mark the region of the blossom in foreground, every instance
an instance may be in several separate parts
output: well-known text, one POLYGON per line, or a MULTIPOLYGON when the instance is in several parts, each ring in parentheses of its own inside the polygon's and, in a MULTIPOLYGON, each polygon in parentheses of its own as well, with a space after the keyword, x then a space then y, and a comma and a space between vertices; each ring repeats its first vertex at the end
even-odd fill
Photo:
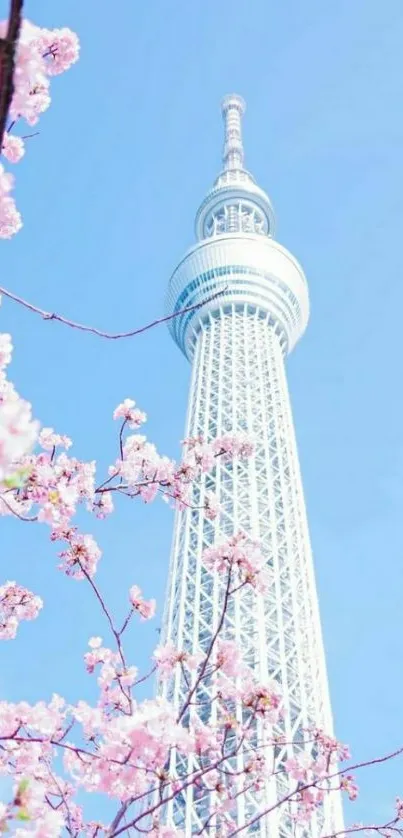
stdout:
POLYGON ((227 539, 226 541, 208 548, 203 552, 203 562, 206 568, 213 572, 221 574, 231 572, 233 583, 249 584, 259 592, 265 592, 269 580, 265 557, 262 554, 258 543, 250 539, 244 534, 240 533, 227 539))
MULTIPOLYGON (((34 25, 27 20, 23 20, 15 54, 15 67, 13 81, 13 93, 9 110, 9 117, 12 124, 24 119, 29 125, 35 125, 40 116, 50 106, 50 84, 49 77, 63 72, 68 69, 77 61, 79 53, 79 43, 76 34, 66 28, 53 30, 43 29, 34 25)), ((10 194, 13 187, 13 177, 4 170, 0 162, 0 238, 7 239, 15 235, 22 227, 21 216, 16 207, 14 199, 10 194)), ((14 164, 20 161, 25 152, 23 139, 7 131, 3 139, 1 152, 5 159, 14 164)), ((0 38, 5 38, 7 30, 7 21, 0 21, 0 38)))
MULTIPOLYGON (((0 481, 0 497, 2 488, 1 484, 15 474, 21 460, 32 448, 38 436, 39 424, 32 419, 31 405, 19 397, 12 386, 7 381, 5 375, 5 369, 10 362, 12 354, 12 343, 10 335, 5 333, 0 333, 0 481)), ((1 190, 1 164, 0 166, 0 192, 1 190)), ((5 489, 12 488, 6 485, 5 489)))
POLYGON ((165 678, 169 676, 178 664, 184 664, 188 670, 195 670, 199 666, 203 659, 203 655, 199 653, 192 654, 183 650, 177 649, 171 642, 157 647, 154 652, 154 659, 157 665, 159 673, 161 678, 165 678))
POLYGON ((54 432, 53 428, 42 428, 42 429, 39 435, 39 443, 43 449, 47 451, 51 451, 57 447, 62 447, 67 449, 71 447, 72 443, 71 439, 67 436, 58 434, 54 432))
POLYGON ((121 418, 127 422, 130 428, 137 428, 146 421, 146 414, 135 407, 135 401, 127 398, 122 403, 118 405, 113 414, 114 420, 121 418))
POLYGON ((68 548, 60 553, 59 556, 62 560, 62 564, 58 566, 68 575, 76 579, 82 579, 86 573, 90 578, 95 575, 97 564, 101 556, 101 551, 92 535, 88 534, 84 535, 73 531, 68 538, 68 548))
POLYGON ((14 199, 10 194, 13 188, 14 183, 14 179, 12 175, 6 172, 2 164, 0 162, 0 238, 5 239, 9 239, 21 229, 22 225, 21 215, 17 209, 14 199))
POLYGON ((340 786, 341 790, 344 790, 347 794, 350 800, 354 800, 357 798, 359 789, 357 783, 356 785, 355 778, 351 775, 343 775, 341 779, 340 786))
POLYGON ((0 402, 0 483, 16 471, 19 461, 33 446, 36 440, 38 432, 38 423, 32 419, 31 405, 22 399, 12 397, 0 402))
POLYGON ((18 585, 14 582, 9 581, 0 586, 0 639, 15 639, 20 620, 32 620, 36 618, 43 605, 42 599, 25 588, 18 585))
POLYGON ((242 673, 242 654, 239 646, 235 641, 227 640, 218 637, 215 650, 215 664, 224 674, 230 677, 235 677, 242 673))
POLYGON ((6 132, 3 138, 2 153, 9 162, 16 163, 20 161, 25 152, 24 142, 22 138, 6 132))
POLYGON ((141 589, 137 585, 133 585, 130 589, 129 594, 130 601, 133 607, 140 615, 145 620, 149 620, 155 615, 156 607, 156 603, 155 599, 147 601, 143 599, 141 589))

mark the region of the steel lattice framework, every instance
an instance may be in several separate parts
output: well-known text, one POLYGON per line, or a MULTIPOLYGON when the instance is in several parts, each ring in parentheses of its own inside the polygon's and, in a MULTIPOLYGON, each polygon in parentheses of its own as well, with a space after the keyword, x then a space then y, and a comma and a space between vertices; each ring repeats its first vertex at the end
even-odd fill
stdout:
MULTIPOLYGON (((210 522, 197 507, 177 513, 164 622, 164 638, 191 652, 207 649, 218 620, 223 593, 221 581, 207 572, 202 563, 202 551, 221 537, 243 530, 260 539, 272 580, 267 595, 257 598, 251 590, 243 588, 231 603, 225 626, 225 635, 238 640, 246 662, 256 669, 262 681, 273 678, 280 683, 286 710, 281 730, 289 744, 278 749, 278 763, 302 748, 303 730, 314 724, 332 734, 332 722, 315 580, 284 358, 305 329, 309 311, 306 279, 297 261, 272 238, 274 217, 269 199, 244 168, 240 118, 245 107, 239 96, 228 96, 223 105, 225 126, 224 169, 200 209, 195 223, 199 242, 185 257, 171 279, 168 297, 168 311, 181 310, 199 301, 201 308, 173 319, 171 327, 174 338, 193 364, 186 436, 201 436, 208 440, 232 431, 245 430, 255 438, 255 456, 248 461, 229 463, 218 460, 215 469, 196 490, 195 506, 203 508, 204 492, 214 490, 223 510, 218 520, 210 522)), ((191 787, 167 809, 167 820, 182 827, 189 836, 200 830, 214 801, 212 792, 199 797, 191 787)), ((237 821, 240 827, 287 792, 286 781, 280 776, 267 782, 266 789, 238 797, 237 821)), ((341 798, 335 792, 315 818, 305 834, 315 837, 342 829, 341 798)), ((289 811, 284 807, 248 829, 248 834, 286 838, 296 835, 289 811)), ((200 706, 191 710, 206 720, 206 713, 215 715, 214 703, 210 705, 212 685, 205 683, 199 691, 200 706)), ((163 690, 179 707, 187 689, 180 671, 163 690)), ((196 766, 173 752, 171 771, 180 775, 196 766)), ((238 758, 238 768, 247 755, 247 745, 238 758)), ((218 824, 208 829, 212 836, 218 824)))

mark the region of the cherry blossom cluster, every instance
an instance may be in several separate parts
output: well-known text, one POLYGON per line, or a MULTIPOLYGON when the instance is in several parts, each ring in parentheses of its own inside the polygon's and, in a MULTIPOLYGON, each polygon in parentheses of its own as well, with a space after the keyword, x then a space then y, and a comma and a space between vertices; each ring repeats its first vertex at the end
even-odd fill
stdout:
POLYGON ((130 601, 134 609, 140 616, 144 620, 149 620, 155 615, 156 605, 155 599, 148 600, 144 600, 142 594, 141 590, 137 585, 133 585, 130 589, 129 594, 130 601))
POLYGON ((179 649, 169 642, 157 647, 154 652, 154 658, 158 668, 160 679, 167 679, 174 671, 177 665, 179 664, 185 667, 190 671, 196 670, 202 661, 203 657, 200 653, 192 654, 184 650, 179 649))
POLYGON ((286 760, 284 764, 284 768, 289 778, 296 781, 299 787, 298 793, 295 797, 296 806, 293 813, 294 818, 300 822, 308 822, 314 812, 323 802, 327 794, 332 788, 339 789, 346 792, 350 800, 355 800, 358 793, 358 788, 352 775, 344 774, 331 786, 329 779, 332 766, 337 769, 337 751, 346 751, 345 746, 337 742, 337 749, 331 752, 330 760, 329 753, 324 749, 319 748, 318 752, 315 756, 308 750, 302 750, 295 756, 286 760))
MULTIPOLYGON (((74 528, 64 533, 59 531, 57 536, 67 542, 67 548, 59 553, 59 557, 62 561, 58 568, 64 571, 66 575, 79 580, 84 578, 86 575, 91 578, 95 575, 98 562, 101 557, 101 551, 92 535, 79 533, 74 528)), ((56 541, 56 535, 53 536, 56 541)))
MULTIPOLYGON (((77 61, 79 53, 79 44, 77 36, 70 30, 66 28, 51 30, 40 28, 25 20, 23 20, 15 57, 14 90, 9 112, 11 124, 3 139, 1 151, 4 157, 11 163, 18 163, 24 154, 25 150, 23 137, 11 134, 12 127, 22 119, 30 125, 35 125, 41 114, 50 106, 50 77, 63 72, 68 69, 77 61)), ((13 177, 5 172, 4 168, 0 163, 0 238, 10 238, 21 229, 22 223, 21 216, 10 193, 13 187, 13 177)), ((0 37, 4 37, 7 29, 7 22, 3 20, 0 24, 0 37)))
MULTIPOLYGON (((19 397, 13 386, 6 378, 6 368, 10 362, 12 354, 12 342, 9 334, 0 333, 0 515, 2 511, 1 492, 13 488, 13 478, 18 480, 18 469, 22 459, 33 446, 37 438, 39 425, 32 418, 31 405, 19 397)), ((4 512, 8 508, 4 506, 4 512)))
MULTIPOLYGON (((114 411, 114 419, 123 419, 120 457, 109 470, 110 480, 107 485, 110 491, 112 481, 119 478, 121 483, 112 487, 131 496, 138 494, 147 503, 153 501, 158 494, 162 494, 165 500, 172 501, 176 507, 181 508, 192 505, 192 484, 197 478, 213 469, 218 456, 226 460, 250 457, 253 451, 253 443, 244 432, 222 436, 208 443, 200 438, 184 440, 184 458, 179 464, 167 457, 159 455, 155 446, 144 436, 137 433, 129 435, 123 441, 122 434, 126 427, 139 428, 146 420, 146 415, 136 407, 134 400, 126 399, 114 411)), ((219 514, 219 506, 212 492, 206 492, 204 508, 208 517, 212 520, 219 514)))
MULTIPOLYGON (((113 511, 113 496, 124 495, 150 502, 160 494, 181 509, 192 504, 193 485, 215 467, 218 459, 251 457, 254 443, 244 434, 228 434, 209 443, 200 438, 185 440, 183 459, 178 463, 162 455, 139 431, 147 416, 128 398, 114 410, 114 419, 120 420, 119 455, 105 479, 97 486, 95 461, 82 462, 70 455, 71 439, 47 427, 39 431, 28 406, 19 398, 4 372, 13 352, 9 335, 0 336, 1 393, 0 398, 0 513, 49 524, 52 541, 61 542, 60 566, 66 575, 88 582, 106 614, 113 641, 112 646, 93 636, 84 657, 87 672, 96 677, 99 696, 94 706, 81 700, 71 707, 56 695, 49 704, 0 704, 0 771, 14 778, 15 784, 12 800, 0 808, 0 825, 3 830, 18 822, 18 838, 67 834, 101 838, 122 829, 122 818, 141 830, 150 800, 158 794, 159 805, 152 809, 149 835, 166 837, 181 833, 166 826, 160 816, 166 800, 193 786, 196 797, 215 792, 214 812, 221 836, 230 836, 237 828, 231 814, 237 796, 252 788, 259 792, 273 773, 285 772, 292 791, 277 806, 286 805, 298 823, 308 823, 327 795, 340 789, 353 801, 359 791, 352 773, 337 770, 338 763, 349 758, 348 748, 320 730, 306 730, 306 744, 299 742, 291 757, 274 758, 270 745, 281 749, 284 710, 277 681, 261 681, 245 663, 238 645, 226 634, 225 614, 231 599, 247 586, 255 597, 264 596, 271 574, 258 543, 241 532, 206 550, 202 556, 206 569, 218 578, 223 595, 222 616, 207 651, 176 648, 173 643, 161 644, 154 652, 151 673, 157 668, 159 680, 178 678, 186 686, 181 707, 160 698, 139 702, 135 691, 145 677, 126 658, 121 639, 135 613, 144 621, 154 617, 156 601, 145 599, 140 588, 133 584, 128 593, 130 608, 120 630, 116 625, 94 580, 101 551, 92 534, 80 532, 72 521, 80 504, 101 519, 113 511), (118 808, 113 827, 86 821, 79 802, 83 790, 115 799, 118 808), (171 776, 168 769, 172 749, 186 757, 195 755, 197 767, 188 774, 171 776), (215 713, 189 714, 203 700, 203 684, 212 684, 215 713), (133 801, 141 802, 141 813, 131 809, 133 801), (241 752, 243 769, 234 769, 241 752), (63 754, 63 771, 60 777, 60 758, 63 754)), ((14 638, 20 619, 35 619, 42 605, 40 598, 9 581, 0 588, 0 638, 14 638)), ((212 519, 220 513, 214 494, 204 492, 204 514, 212 519)), ((397 819, 402 816, 403 806, 399 798, 396 804, 397 819)))
MULTIPOLYGON (((15 502, 20 505, 22 513, 26 515, 29 511, 34 510, 36 519, 49 525, 54 533, 62 532, 69 524, 77 509, 78 505, 84 502, 91 508, 94 500, 95 484, 95 462, 85 463, 69 456, 63 451, 57 453, 53 451, 43 451, 39 453, 29 454, 21 458, 19 464, 26 477, 22 485, 15 490, 15 502)), ((48 443, 49 429, 46 429, 46 447, 48 443)), ((39 436, 37 445, 41 445, 41 440, 39 436)))
MULTIPOLYGON (((161 697, 140 701, 134 695, 140 681, 137 668, 126 663, 121 639, 129 620, 118 631, 104 601, 103 605, 116 645, 116 651, 104 644, 101 637, 92 637, 84 657, 87 673, 98 676, 99 700, 93 705, 81 700, 71 706, 55 694, 51 701, 34 704, 0 702, 0 772, 13 778, 15 784, 12 801, 0 809, 0 823, 4 830, 18 823, 17 838, 26 838, 30 835, 47 838, 67 833, 71 836, 112 837, 131 828, 140 833, 151 820, 153 829, 146 829, 147 835, 164 836, 180 834, 180 830, 165 825, 162 818, 165 802, 192 786, 197 798, 215 791, 215 804, 210 814, 216 817, 220 835, 230 837, 238 827, 230 815, 236 798, 250 788, 259 791, 273 774, 284 771, 291 788, 278 806, 286 806, 298 823, 307 823, 328 794, 341 789, 353 800, 358 790, 353 777, 348 771, 336 772, 338 781, 332 783, 337 760, 348 757, 347 748, 320 731, 310 731, 305 746, 299 741, 300 752, 282 764, 273 755, 271 745, 278 747, 282 737, 273 734, 282 720, 281 696, 277 682, 259 683, 253 671, 246 666, 235 643, 217 631, 207 652, 193 655, 176 650, 172 644, 158 647, 153 658, 165 678, 185 668, 191 678, 182 709, 161 697), (97 795, 102 794, 116 801, 117 811, 110 825, 86 821, 81 800, 83 791, 97 795), (191 706, 197 708, 203 682, 211 677, 216 685, 215 714, 203 720, 196 714, 187 719, 186 710, 191 706), (168 768, 172 749, 186 757, 195 756, 194 767, 187 773, 171 775, 168 768), (233 711, 237 705, 242 707, 242 713, 233 711), (236 758, 243 753, 241 764, 236 758), (61 773, 60 756, 64 759, 61 773)), ((132 609, 139 611, 144 601, 139 587, 133 585, 128 595, 132 609)), ((397 818, 402 815, 402 803, 399 798, 396 802, 397 818)), ((226 600, 223 607, 221 626, 225 627, 226 600)), ((227 567, 229 580, 233 572, 227 567)), ((235 588, 228 597, 237 595, 235 588)))
MULTIPOLYGON (((72 578, 81 579, 95 576, 101 550, 91 534, 80 532, 74 524, 73 519, 80 504, 99 518, 104 518, 114 510, 113 495, 123 495, 150 503, 159 495, 180 509, 192 505, 193 484, 215 465, 217 458, 248 457, 252 448, 245 434, 235 434, 206 443, 199 440, 186 441, 183 461, 178 462, 159 454, 155 446, 141 433, 127 433, 128 429, 138 429, 146 420, 145 414, 136 407, 133 400, 127 399, 114 410, 114 418, 122 420, 119 436, 119 457, 109 469, 109 476, 96 486, 96 461, 82 462, 68 453, 72 443, 69 437, 47 427, 38 432, 38 424, 32 420, 30 406, 19 398, 4 377, 3 394, 0 407, 0 515, 13 515, 24 520, 43 522, 51 528, 51 541, 62 541, 64 546, 59 555, 59 568, 72 578), (28 452, 36 440, 37 451, 28 452)), ((258 552, 249 544, 243 551, 243 568, 248 580, 256 586, 262 584, 263 574, 258 566, 258 552)), ((131 593, 132 606, 143 619, 149 619, 155 611, 155 601, 145 601, 137 588, 133 587, 131 593)), ((214 493, 205 492, 203 508, 207 517, 213 519, 219 515, 220 509, 214 493)), ((4 368, 11 358, 11 340, 7 334, 0 337, 0 360, 4 368)), ((241 567, 241 550, 239 546, 234 563, 241 567)))
POLYGON ((14 177, 4 169, 4 167, 0 162, 0 239, 6 239, 10 238, 21 229, 22 225, 21 215, 17 209, 15 202, 11 194, 14 184, 14 177))
POLYGON ((0 586, 0 639, 15 639, 16 633, 20 620, 31 620, 36 618, 43 605, 42 599, 28 590, 18 585, 14 582, 9 581, 0 586))
MULTIPOLYGON (((126 714, 130 714, 132 710, 131 693, 131 688, 136 682, 138 671, 136 667, 127 665, 120 647, 118 652, 113 652, 110 648, 103 646, 101 637, 92 637, 89 642, 90 651, 85 654, 84 658, 87 671, 90 675, 97 672, 98 676, 97 682, 100 690, 100 698, 97 712, 102 707, 102 713, 121 711, 126 714)), ((85 735, 87 735, 89 720, 93 715, 87 716, 85 720, 83 716, 79 720, 85 725, 85 735)), ((88 705, 80 702, 81 710, 88 705)))
POLYGON ((246 534, 241 532, 216 545, 206 549, 203 554, 203 561, 206 568, 219 574, 226 573, 230 570, 232 575, 232 581, 241 585, 248 584, 261 593, 266 591, 269 581, 269 575, 265 558, 262 553, 258 542, 248 538, 246 534))
POLYGON ((312 728, 307 730, 308 735, 311 734, 315 742, 325 757, 328 764, 336 762, 343 761, 350 759, 351 755, 348 747, 339 742, 333 737, 327 735, 321 730, 317 728, 312 728))
POLYGON ((187 462, 201 467, 202 471, 210 471, 214 465, 214 458, 219 455, 225 460, 230 460, 236 458, 246 459, 251 457, 254 452, 254 442, 250 435, 245 432, 240 431, 235 433, 222 435, 211 443, 207 443, 201 436, 187 438, 182 442, 186 447, 188 454, 186 458, 187 462))

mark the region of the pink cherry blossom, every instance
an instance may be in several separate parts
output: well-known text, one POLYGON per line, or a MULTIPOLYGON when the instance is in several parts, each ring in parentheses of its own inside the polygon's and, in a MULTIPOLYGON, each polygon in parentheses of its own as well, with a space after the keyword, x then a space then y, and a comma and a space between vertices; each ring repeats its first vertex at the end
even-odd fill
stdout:
POLYGON ((234 641, 218 638, 215 650, 215 662, 217 667, 226 675, 230 677, 235 677, 241 673, 242 669, 242 656, 240 648, 234 641))
POLYGON ((25 152, 24 140, 20 137, 6 132, 3 138, 2 154, 4 155, 9 162, 16 163, 22 158, 25 152))
POLYGON ((184 838, 185 834, 182 830, 163 825, 155 825, 147 834, 152 838, 184 838))
POLYGON ((100 519, 104 519, 114 511, 114 505, 112 497, 112 493, 109 491, 107 491, 97 496, 97 500, 93 503, 92 508, 95 513, 96 517, 100 519))
POLYGON ((315 811, 323 802, 324 796, 324 792, 321 788, 314 787, 304 788, 299 794, 298 805, 294 816, 297 823, 302 824, 309 823, 315 811))
POLYGON ((339 742, 333 737, 328 736, 321 730, 317 728, 308 729, 307 733, 313 735, 314 738, 320 749, 320 752, 324 754, 328 759, 330 763, 335 762, 349 760, 351 756, 348 746, 339 742))
POLYGON ((83 535, 74 531, 68 539, 69 547, 58 555, 63 561, 59 567, 68 575, 76 579, 80 579, 84 578, 84 570, 90 578, 95 575, 97 564, 101 556, 101 551, 92 535, 83 535))
POLYGON ((250 709, 256 715, 263 718, 264 717, 271 723, 277 722, 281 714, 281 695, 277 682, 259 683, 249 683, 246 681, 242 696, 242 700, 245 707, 250 709))
POLYGON ((15 471, 19 460, 33 447, 38 435, 38 423, 32 419, 31 405, 17 396, 12 396, 0 401, 0 483, 15 471))
POLYGON ((249 584, 260 592, 264 592, 268 583, 268 574, 265 559, 261 552, 258 544, 241 533, 226 540, 226 541, 206 549, 203 554, 203 562, 208 569, 221 574, 230 571, 242 584, 249 584))
MULTIPOLYGON (((66 818, 64 813, 59 810, 56 811, 49 808, 37 819, 35 821, 35 826, 34 831, 29 833, 32 838, 58 838, 62 833, 66 824, 66 818)), ((15 837, 18 838, 18 833, 15 837)))
POLYGON ((79 54, 79 42, 76 34, 67 28, 51 30, 41 30, 37 45, 38 52, 45 61, 46 72, 50 75, 56 75, 61 73, 68 69, 78 60, 79 54))
POLYGON ((340 784, 340 788, 347 793, 349 799, 353 801, 357 798, 359 789, 355 781, 355 778, 351 775, 343 775, 340 784))
POLYGON ((296 756, 285 761, 284 766, 285 769, 290 778, 299 781, 306 781, 309 775, 309 772, 312 768, 313 760, 312 755, 305 751, 304 751, 296 756))
POLYGON ((133 585, 130 589, 129 594, 130 601, 133 607, 140 615, 145 620, 149 620, 155 615, 156 607, 156 603, 155 599, 149 600, 150 601, 143 600, 141 589, 137 585, 133 585))
POLYGON ((170 675, 175 667, 181 659, 182 654, 170 643, 165 644, 157 647, 154 652, 154 658, 157 664, 160 675, 163 677, 170 675))
POLYGON ((16 207, 14 199, 10 194, 14 184, 14 178, 6 172, 2 164, 0 162, 0 238, 9 239, 21 229, 22 225, 22 221, 21 216, 16 207))
MULTIPOLYGON (((79 58, 79 44, 77 36, 68 29, 49 30, 40 28, 23 19, 15 56, 15 67, 13 83, 14 90, 9 110, 10 120, 15 121, 24 119, 33 126, 50 104, 50 88, 49 77, 65 71, 79 58)), ((10 238, 22 228, 21 216, 10 193, 13 186, 13 177, 6 172, 0 163, 0 238, 10 238)), ((7 160, 13 163, 18 163, 24 153, 24 144, 21 137, 6 133, 3 139, 2 153, 7 160)), ((0 33, 6 34, 6 22, 0 22, 0 33)))
POLYGON ((2 369, 10 363, 12 355, 12 344, 11 335, 4 333, 0 333, 0 369, 2 369))
POLYGON ((396 801, 396 814, 398 819, 403 820, 403 799, 397 796, 396 801))
POLYGON ((15 88, 10 110, 11 119, 23 118, 31 125, 36 123, 41 113, 50 105, 49 84, 48 77, 66 71, 78 59, 79 51, 79 43, 76 35, 68 29, 50 30, 40 28, 24 19, 21 30, 16 57, 15 88))
POLYGON ((128 424, 129 428, 137 428, 146 421, 146 414, 135 408, 135 402, 130 399, 125 399, 115 410, 113 414, 113 419, 123 418, 128 424))
POLYGON ((69 444, 69 438, 46 432, 43 443, 52 447, 52 453, 43 452, 23 458, 21 464, 27 473, 27 478, 18 495, 19 501, 38 505, 37 514, 38 521, 47 523, 51 526, 53 531, 66 529, 79 503, 86 502, 89 509, 94 510, 95 484, 94 486, 95 463, 84 463, 69 457, 63 452, 55 456, 53 442, 63 445, 69 444))
POLYGON ((57 447, 62 447, 67 449, 71 447, 72 443, 71 439, 67 436, 58 434, 54 432, 53 428, 42 428, 41 432, 40 432, 38 441, 40 445, 44 450, 51 451, 57 447))
POLYGON ((207 724, 203 724, 200 720, 197 720, 192 729, 192 733, 194 740, 195 753, 206 755, 207 753, 213 758, 219 755, 221 742, 220 741, 220 731, 207 724))
POLYGON ((255 446, 254 441, 246 432, 235 432, 237 433, 227 434, 216 439, 213 446, 215 452, 224 455, 224 459, 240 458, 241 459, 249 458, 253 455, 255 446))
POLYGON ((205 496, 205 503, 204 508, 206 517, 210 520, 215 520, 219 515, 221 511, 221 506, 216 496, 212 492, 206 491, 205 496))
POLYGON ((0 588, 0 639, 11 639, 15 638, 19 622, 22 620, 32 620, 36 618, 43 605, 41 598, 13 582, 6 582, 0 588))

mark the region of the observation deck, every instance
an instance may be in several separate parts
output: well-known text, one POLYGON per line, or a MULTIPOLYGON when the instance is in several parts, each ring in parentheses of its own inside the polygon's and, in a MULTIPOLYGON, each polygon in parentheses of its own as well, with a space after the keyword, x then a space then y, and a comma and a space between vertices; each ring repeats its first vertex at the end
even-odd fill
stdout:
POLYGON ((267 319, 278 335, 284 353, 290 352, 305 330, 309 317, 309 300, 307 283, 303 270, 295 258, 273 238, 275 222, 274 212, 270 199, 244 167, 244 157, 241 120, 245 107, 243 99, 235 94, 225 98, 222 104, 225 133, 222 171, 196 213, 195 230, 198 241, 187 253, 177 267, 170 280, 166 300, 167 314, 181 313, 170 321, 169 327, 173 338, 187 358, 191 360, 198 332, 207 319, 230 307, 236 306, 253 315, 267 319), (191 311, 186 310, 193 306, 199 306, 191 311))

